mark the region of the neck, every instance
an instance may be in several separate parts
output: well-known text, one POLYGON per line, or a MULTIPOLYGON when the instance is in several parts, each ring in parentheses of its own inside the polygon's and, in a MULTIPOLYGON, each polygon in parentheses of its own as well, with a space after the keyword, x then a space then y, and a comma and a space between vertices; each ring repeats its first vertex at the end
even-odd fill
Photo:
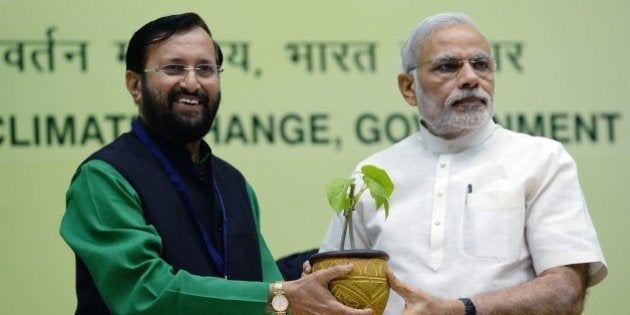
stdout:
POLYGON ((191 157, 192 161, 196 163, 200 161, 200 148, 201 140, 197 140, 197 141, 187 143, 185 146, 187 147, 191 154, 191 157))
POLYGON ((421 125, 427 129, 430 133, 437 137, 444 138, 442 139, 449 140, 453 140, 464 136, 476 129, 471 129, 463 128, 456 131, 446 132, 438 132, 424 120, 421 120, 421 125))

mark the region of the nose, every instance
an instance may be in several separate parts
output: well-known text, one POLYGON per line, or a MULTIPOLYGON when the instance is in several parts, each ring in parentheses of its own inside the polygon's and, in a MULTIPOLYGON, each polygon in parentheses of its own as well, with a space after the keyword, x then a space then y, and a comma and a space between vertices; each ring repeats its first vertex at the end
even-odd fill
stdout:
POLYGON ((196 73, 194 69, 187 71, 184 76, 181 80, 180 82, 180 86, 190 92, 194 92, 200 89, 200 84, 196 73))
POLYGON ((471 63, 467 61, 462 66, 457 75, 458 75, 459 87, 462 89, 474 89, 478 87, 481 79, 479 75, 474 69, 471 63))

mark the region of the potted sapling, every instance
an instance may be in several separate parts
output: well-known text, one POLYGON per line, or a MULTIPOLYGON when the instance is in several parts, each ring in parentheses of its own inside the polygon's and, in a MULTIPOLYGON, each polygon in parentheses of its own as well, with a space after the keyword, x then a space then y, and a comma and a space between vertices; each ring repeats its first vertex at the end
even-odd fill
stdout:
POLYGON ((332 280, 329 284, 330 291, 340 302, 351 307, 361 309, 370 307, 376 315, 382 314, 389 296, 389 286, 386 277, 388 254, 380 250, 355 249, 353 227, 353 214, 356 205, 363 193, 368 191, 375 205, 377 211, 383 206, 385 217, 389 215, 389 199, 394 189, 394 185, 385 170, 372 165, 363 165, 360 170, 359 174, 362 179, 361 187, 355 187, 355 176, 334 179, 325 186, 329 203, 333 210, 344 217, 343 224, 343 229, 340 239, 339 250, 315 254, 308 259, 314 271, 325 269, 333 266, 353 263, 353 270, 345 276, 332 280), (345 247, 347 237, 350 248, 345 247))

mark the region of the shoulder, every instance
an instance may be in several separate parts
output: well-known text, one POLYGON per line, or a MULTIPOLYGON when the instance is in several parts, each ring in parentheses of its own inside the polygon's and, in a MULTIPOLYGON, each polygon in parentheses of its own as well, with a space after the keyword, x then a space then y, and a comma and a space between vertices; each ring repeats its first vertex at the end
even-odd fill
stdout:
POLYGON ((219 156, 213 155, 212 158, 212 163, 213 171, 219 172, 235 176, 244 177, 242 173, 234 166, 232 164, 221 158, 219 156))
POLYGON ((80 176, 84 181, 88 180, 92 182, 104 182, 108 181, 113 182, 127 182, 120 172, 120 171, 108 162, 103 160, 97 159, 90 159, 80 165, 77 169, 73 177, 72 181, 74 182, 80 176))
POLYGON ((563 144, 553 139, 516 132, 500 128, 492 138, 482 149, 484 152, 481 156, 488 158, 495 158, 507 167, 513 167, 518 165, 534 174, 565 171, 576 173, 577 169, 576 161, 566 149, 563 144))
POLYGON ((424 149, 422 145, 422 140, 419 133, 415 133, 410 135, 398 142, 382 150, 376 152, 366 158, 359 163, 359 165, 370 164, 380 165, 391 164, 397 164, 402 160, 411 157, 419 157, 424 149))
POLYGON ((523 145, 542 146, 550 148, 558 148, 563 146, 559 141, 549 138, 539 136, 535 136, 528 134, 507 129, 497 124, 497 128, 495 132, 496 138, 497 138, 503 141, 517 141, 517 144, 523 145))
POLYGON ((229 187, 228 189, 235 192, 237 190, 247 194, 247 184, 245 176, 234 166, 220 157, 213 155, 211 161, 212 167, 212 171, 214 178, 220 182, 222 186, 229 187))
POLYGON ((130 156, 144 156, 146 152, 144 147, 136 136, 134 136, 130 131, 121 135, 113 141, 92 154, 87 160, 94 158, 103 159, 109 159, 117 157, 122 158, 127 158, 130 156))
POLYGON ((492 140, 492 144, 505 150, 513 151, 525 155, 548 156, 569 155, 562 143, 553 139, 539 136, 535 136, 527 134, 506 129, 502 127, 498 127, 492 140))

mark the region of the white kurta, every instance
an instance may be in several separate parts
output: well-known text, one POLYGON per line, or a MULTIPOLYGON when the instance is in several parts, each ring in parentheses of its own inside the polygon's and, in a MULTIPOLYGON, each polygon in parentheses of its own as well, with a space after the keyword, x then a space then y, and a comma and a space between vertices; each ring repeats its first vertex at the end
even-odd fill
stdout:
MULTIPOLYGON (((400 279, 431 294, 445 298, 470 297, 480 293, 500 290, 530 280, 543 271, 553 267, 579 263, 589 263, 590 285, 596 284, 607 275, 607 267, 579 183, 575 163, 560 143, 549 139, 522 134, 504 129, 491 121, 474 133, 459 139, 449 141, 433 136, 425 129, 378 153, 361 162, 357 168, 365 164, 373 164, 386 170, 396 187, 391 198, 389 217, 385 219, 384 210, 374 211, 374 204, 367 192, 361 198, 354 216, 355 241, 358 247, 387 251, 390 256, 389 266, 400 279)), ((333 217, 320 251, 338 250, 342 228, 342 217, 333 217)), ((405 302, 392 291, 385 314, 400 314, 405 302)))

